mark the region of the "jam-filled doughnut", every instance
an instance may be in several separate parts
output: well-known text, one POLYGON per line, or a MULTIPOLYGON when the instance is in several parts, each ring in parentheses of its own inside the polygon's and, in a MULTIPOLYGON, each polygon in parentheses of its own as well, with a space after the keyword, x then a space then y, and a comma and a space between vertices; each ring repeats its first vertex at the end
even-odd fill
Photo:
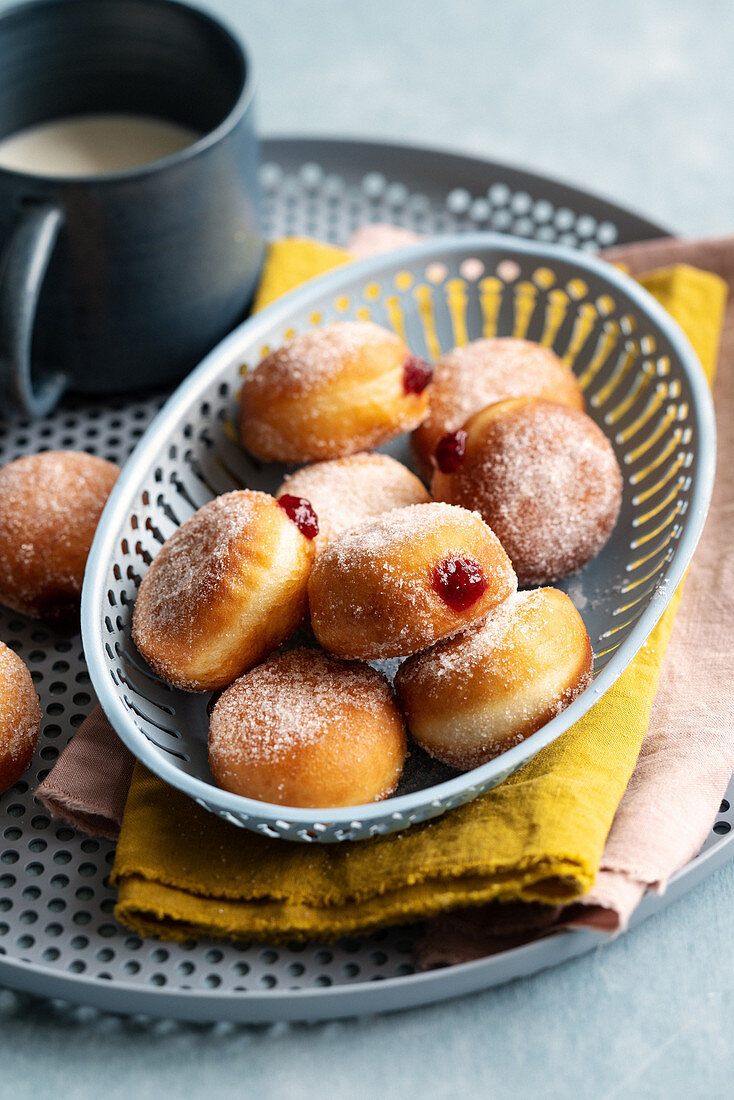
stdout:
POLYGON ((41 710, 39 700, 29 672, 22 660, 7 646, 0 641, 0 793, 4 792, 17 781, 30 764, 39 738, 41 719, 41 710))
POLYGON ((429 470, 437 442, 445 434, 461 427, 470 416, 491 403, 507 398, 527 395, 542 397, 582 410, 584 403, 582 392, 572 371, 564 365, 552 350, 530 341, 508 337, 481 338, 449 352, 435 365, 428 416, 412 435, 413 448, 423 470, 429 470))
POLYGON ((396 335, 371 322, 339 322, 299 334, 266 357, 244 380, 240 402, 240 434, 244 447, 261 460, 299 463, 343 457, 376 446, 419 425, 427 413, 432 370, 425 361, 415 357, 396 335))
POLYGON ((491 613, 483 623, 461 636, 442 642, 428 651, 408 659, 399 668, 394 685, 411 734, 421 746, 442 763, 464 770, 483 764, 525 739, 564 709, 591 681, 593 659, 589 637, 581 618, 570 599, 557 589, 545 588, 513 594, 491 613))
POLYGON ((376 453, 359 453, 346 458, 318 463, 304 467, 287 477, 276 494, 278 498, 286 493, 308 498, 318 516, 319 532, 315 542, 317 554, 339 533, 392 509, 430 501, 430 496, 421 481, 403 465, 387 455, 376 453))
POLYGON ((237 680, 218 700, 211 714, 209 738, 209 764, 217 784, 230 792, 273 803, 296 807, 336 807, 362 804, 383 799, 395 791, 406 757, 406 734, 403 720, 388 682, 372 666, 335 660, 316 650, 299 649, 275 655, 237 680))
POLYGON ((294 631, 305 614, 307 582, 314 555, 313 537, 319 528, 307 501, 285 496, 280 502, 262 492, 241 489, 216 498, 193 514, 162 546, 141 583, 133 615, 133 637, 142 655, 159 675, 174 686, 193 692, 214 691, 226 686, 272 651, 294 631))
POLYGON ((412 654, 477 622, 516 588, 516 579, 510 561, 496 536, 477 514, 444 504, 430 503, 394 510, 337 536, 318 557, 309 582, 309 600, 313 631, 323 648, 339 656, 366 660, 412 654))
POLYGON ((43 619, 64 629, 78 625, 78 609, 86 560, 102 510, 119 473, 118 467, 108 461, 83 453, 67 451, 48 451, 14 460, 0 469, 0 603, 33 618, 43 619))
POLYGON ((578 570, 603 548, 615 525, 622 501, 622 475, 611 444, 595 423, 583 412, 542 399, 525 397, 495 403, 471 417, 463 428, 442 438, 436 450, 436 468, 431 485, 434 498, 477 510, 496 533, 513 564, 521 586, 544 584, 578 570))

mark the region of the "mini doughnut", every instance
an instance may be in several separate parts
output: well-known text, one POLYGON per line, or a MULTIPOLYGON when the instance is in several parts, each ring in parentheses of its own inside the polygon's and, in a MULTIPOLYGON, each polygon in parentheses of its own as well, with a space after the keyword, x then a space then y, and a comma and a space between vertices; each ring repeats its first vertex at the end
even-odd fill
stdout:
POLYGON ((604 547, 615 525, 621 505, 623 478, 610 442, 594 422, 584 412, 541 399, 526 397, 495 403, 469 419, 464 428, 441 439, 436 452, 437 466, 431 483, 434 498, 478 510, 497 535, 513 563, 521 587, 544 584, 578 570, 604 547))
POLYGON ((22 660, 7 646, 0 641, 0 793, 4 792, 15 783, 30 765, 39 738, 41 719, 41 710, 39 700, 29 672, 22 660))
POLYGON ((102 510, 119 473, 118 467, 103 459, 79 452, 48 451, 14 460, 0 469, 0 603, 33 618, 43 619, 63 629, 78 626, 78 609, 86 560, 102 510))
POLYGON ((315 541, 317 554, 339 533, 392 509, 430 501, 430 496, 421 481, 403 465, 387 455, 375 453, 360 453, 346 458, 319 463, 304 467, 287 477, 276 494, 277 499, 285 493, 307 498, 311 503, 318 517, 319 533, 315 541))
POLYGON ((313 540, 300 530, 318 530, 307 503, 288 496, 279 503, 263 492, 240 490, 216 498, 193 514, 164 544, 150 566, 140 586, 133 617, 133 637, 141 654, 159 675, 174 686, 193 692, 215 691, 227 685, 266 656, 293 632, 305 614, 307 581, 314 555, 313 540))
POLYGON ((429 470, 437 442, 445 433, 459 429, 470 416, 491 403, 511 397, 528 396, 543 397, 580 410, 584 410, 584 399, 575 376, 550 349, 526 340, 502 337, 479 339, 449 352, 435 365, 428 416, 412 435, 413 449, 423 470, 429 470))
POLYGON ((255 370, 244 378, 240 407, 240 433, 243 446, 261 460, 299 463, 343 457, 376 446, 420 424, 428 411, 430 366, 413 355, 396 335, 371 322, 340 322, 299 334, 264 359, 255 370))
POLYGON ((558 589, 544 588, 510 595, 481 625, 461 636, 441 643, 401 664, 394 685, 411 734, 424 749, 441 762, 465 771, 481 765, 523 741, 569 705, 591 681, 593 658, 589 637, 581 618, 570 599, 558 589))
POLYGON ((336 537, 319 556, 308 584, 312 629, 323 648, 339 656, 366 660, 412 654, 479 621, 516 588, 516 579, 508 557, 496 536, 477 514, 444 504, 430 503, 394 510, 336 537))
POLYGON ((218 700, 212 712, 209 735, 209 761, 217 785, 231 792, 263 801, 295 807, 332 807, 358 805, 383 799, 395 791, 406 757, 406 736, 404 723, 390 686, 378 672, 368 665, 335 660, 318 651, 301 649, 275 655, 237 680, 218 700))

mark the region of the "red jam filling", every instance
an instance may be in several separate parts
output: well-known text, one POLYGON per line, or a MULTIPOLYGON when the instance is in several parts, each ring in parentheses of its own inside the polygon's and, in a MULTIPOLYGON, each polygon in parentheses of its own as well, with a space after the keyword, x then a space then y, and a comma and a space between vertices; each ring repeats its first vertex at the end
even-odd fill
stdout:
POLYGON ((451 609, 457 612, 465 611, 478 601, 486 590, 488 585, 480 564, 475 560, 467 556, 451 556, 438 563, 433 570, 433 588, 451 609))
POLYGON ((442 436, 437 445, 434 454, 436 466, 442 473, 450 474, 456 471, 463 463, 466 449, 467 433, 462 428, 442 436))
POLYGON ((318 518, 311 504, 307 499, 286 494, 278 499, 278 504, 296 525, 304 536, 310 540, 314 538, 319 532, 318 518))
POLYGON ((411 355, 406 358, 403 368, 403 388, 405 394, 421 394, 431 382, 433 374, 433 369, 425 360, 416 356, 411 355))

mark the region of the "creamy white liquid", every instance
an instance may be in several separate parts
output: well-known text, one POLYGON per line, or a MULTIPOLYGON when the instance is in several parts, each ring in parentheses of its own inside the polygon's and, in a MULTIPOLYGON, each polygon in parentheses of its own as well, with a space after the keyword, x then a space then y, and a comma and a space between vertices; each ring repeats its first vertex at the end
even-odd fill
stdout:
POLYGON ((72 177, 111 173, 145 164, 177 152, 196 141, 201 135, 190 129, 154 117, 117 113, 105 113, 64 118, 32 126, 0 140, 0 167, 47 177, 72 177))

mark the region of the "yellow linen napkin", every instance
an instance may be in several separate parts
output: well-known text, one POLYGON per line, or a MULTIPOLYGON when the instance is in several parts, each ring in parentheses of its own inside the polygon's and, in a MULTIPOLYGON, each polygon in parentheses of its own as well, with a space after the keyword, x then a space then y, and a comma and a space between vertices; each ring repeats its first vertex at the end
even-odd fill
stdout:
MULTIPOLYGON (((679 597, 677 592, 649 641, 617 683, 581 721, 498 788, 440 818, 389 837, 330 846, 291 844, 236 830, 136 764, 112 876, 119 889, 116 917, 139 932, 173 939, 201 935, 275 941, 336 937, 356 930, 417 920, 454 908, 500 899, 564 904, 584 894, 592 884, 611 822, 635 763, 648 720, 679 597)), ((680 264, 640 280, 685 328, 709 376, 713 376, 726 291, 720 278, 680 264)), ((268 300, 298 279, 349 259, 348 254, 308 241, 282 241, 271 247, 263 279, 268 300)))
POLYGON ((301 285, 309 279, 325 273, 352 260, 350 254, 342 249, 307 238, 289 238, 270 243, 253 307, 253 312, 263 309, 279 297, 301 285))

